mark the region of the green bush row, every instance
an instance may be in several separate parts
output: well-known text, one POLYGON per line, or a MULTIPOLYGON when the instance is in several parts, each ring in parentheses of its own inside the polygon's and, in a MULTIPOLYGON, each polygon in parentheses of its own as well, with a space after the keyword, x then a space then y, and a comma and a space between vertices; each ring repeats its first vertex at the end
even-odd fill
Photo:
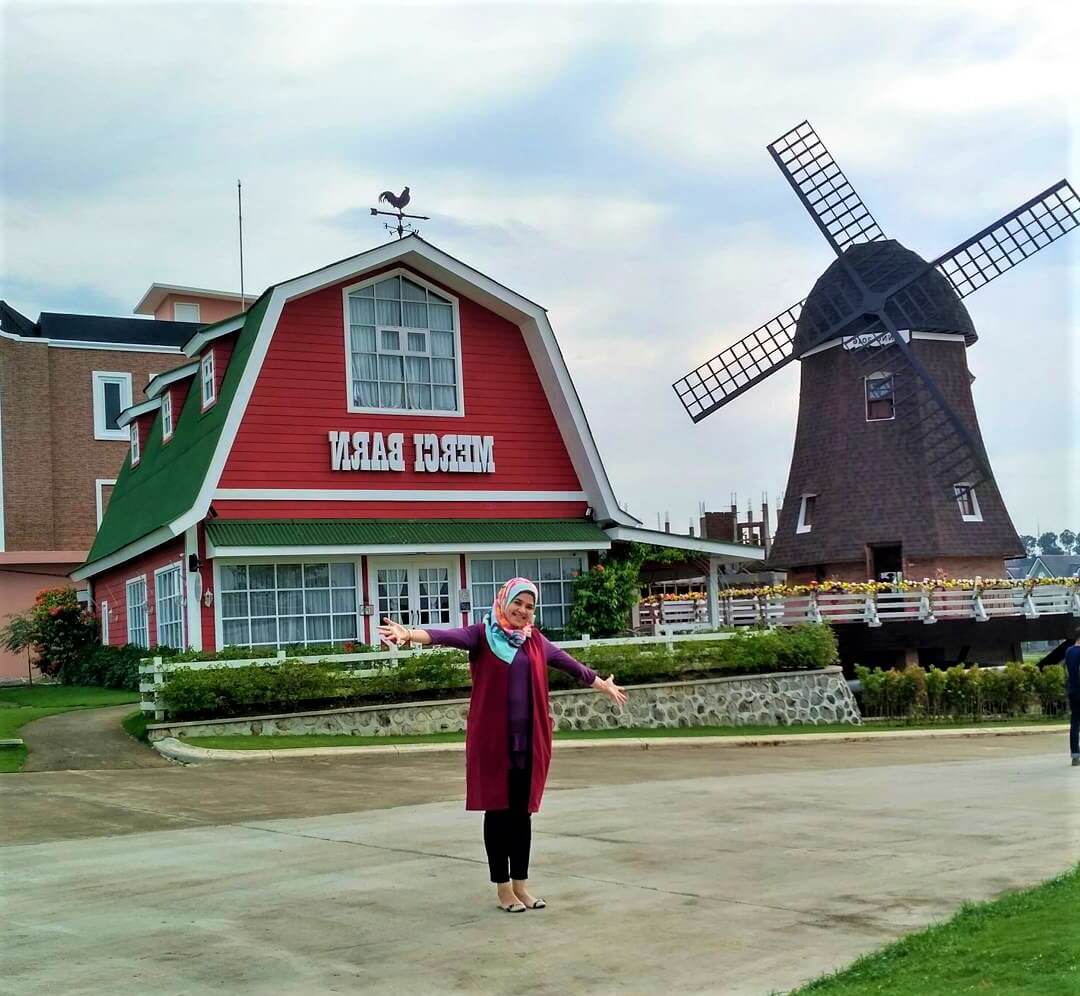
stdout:
POLYGON ((129 644, 120 647, 98 645, 87 650, 79 657, 68 661, 59 673, 61 683, 69 685, 92 686, 137 691, 139 687, 139 664, 149 653, 146 648, 129 644))
MULTIPOLYGON (((160 695, 174 719, 241 715, 255 710, 283 712, 315 708, 466 695, 470 682, 467 660, 462 652, 438 650, 403 659, 400 663, 366 676, 352 676, 337 663, 323 662, 305 664, 297 660, 230 668, 178 669, 169 673, 160 695)), ((829 626, 810 625, 759 633, 739 633, 725 641, 678 643, 670 653, 664 645, 585 648, 577 657, 584 663, 603 674, 613 673, 622 685, 723 673, 750 674, 777 671, 816 669, 838 662, 835 639, 829 626)), ((576 683, 566 674, 551 668, 549 674, 552 688, 576 688, 576 683)))
POLYGON ((1001 670, 956 666, 946 669, 931 668, 926 670, 917 665, 885 671, 856 666, 855 673, 863 687, 856 693, 861 712, 866 717, 897 718, 970 718, 1018 716, 1025 715, 1037 707, 1046 715, 1056 715, 1065 709, 1065 675, 1063 665, 1052 665, 1041 670, 1033 664, 1011 663, 1001 670))

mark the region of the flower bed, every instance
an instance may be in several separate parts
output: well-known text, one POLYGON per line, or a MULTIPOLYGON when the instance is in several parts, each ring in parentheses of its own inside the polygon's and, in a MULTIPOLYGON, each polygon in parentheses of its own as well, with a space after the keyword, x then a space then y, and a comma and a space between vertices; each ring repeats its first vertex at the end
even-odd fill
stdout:
POLYGON ((720 598, 743 598, 765 596, 798 596, 812 594, 868 594, 904 591, 932 592, 937 591, 968 590, 975 591, 1017 589, 1030 591, 1037 587, 1050 586, 1061 586, 1075 590, 1080 589, 1080 578, 1062 578, 989 579, 927 578, 920 581, 900 581, 895 583, 870 581, 860 582, 825 581, 799 585, 779 585, 726 589, 720 593, 720 598))

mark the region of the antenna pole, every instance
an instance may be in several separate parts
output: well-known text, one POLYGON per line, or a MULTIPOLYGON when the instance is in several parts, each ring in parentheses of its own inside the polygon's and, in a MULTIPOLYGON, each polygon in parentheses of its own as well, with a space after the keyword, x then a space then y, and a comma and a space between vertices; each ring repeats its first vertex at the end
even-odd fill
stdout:
POLYGON ((238 178, 237 184, 238 206, 239 253, 241 302, 241 311, 246 311, 246 302, 244 288, 243 242, 242 205, 242 193, 241 182, 238 178))

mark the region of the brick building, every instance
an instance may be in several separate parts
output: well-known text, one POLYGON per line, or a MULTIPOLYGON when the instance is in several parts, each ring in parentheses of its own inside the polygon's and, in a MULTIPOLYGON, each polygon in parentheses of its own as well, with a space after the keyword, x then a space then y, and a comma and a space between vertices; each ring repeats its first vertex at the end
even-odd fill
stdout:
MULTIPOLYGON (((235 314, 241 304, 237 295, 154 284, 139 306, 145 314, 147 298, 156 294, 154 320, 48 313, 32 320, 0 301, 0 620, 29 607, 40 588, 66 582, 70 572, 85 559, 128 450, 128 431, 118 420, 151 378, 188 361, 181 350, 207 312, 214 316, 223 309, 235 314)), ((0 651, 0 679, 26 676, 26 660, 0 651)))

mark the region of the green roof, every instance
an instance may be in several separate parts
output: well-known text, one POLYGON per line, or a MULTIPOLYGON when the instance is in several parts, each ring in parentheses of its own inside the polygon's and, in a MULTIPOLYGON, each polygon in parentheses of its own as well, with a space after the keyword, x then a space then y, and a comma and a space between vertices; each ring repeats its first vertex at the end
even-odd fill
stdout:
POLYGON ((89 564, 107 556, 180 517, 193 507, 210 466, 224 423, 249 357, 270 297, 268 289, 249 310, 226 368, 216 403, 203 413, 196 394, 202 389, 197 376, 193 381, 171 438, 166 445, 162 446, 160 414, 156 417, 142 451, 139 464, 132 469, 129 454, 121 470, 87 560, 89 564))
POLYGON ((215 519, 206 524, 208 540, 216 547, 294 547, 391 545, 396 546, 424 545, 503 544, 564 543, 570 546, 579 543, 608 543, 608 537, 596 524, 582 520, 546 519, 339 519, 229 520, 215 519))

